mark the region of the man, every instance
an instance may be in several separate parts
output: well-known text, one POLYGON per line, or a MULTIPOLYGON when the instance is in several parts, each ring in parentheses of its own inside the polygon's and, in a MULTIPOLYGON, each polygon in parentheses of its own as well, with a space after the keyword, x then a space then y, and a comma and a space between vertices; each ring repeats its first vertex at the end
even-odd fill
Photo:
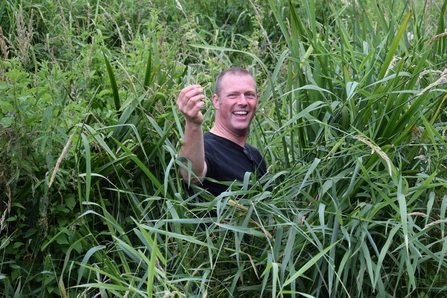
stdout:
POLYGON ((222 72, 216 80, 215 93, 211 98, 215 109, 215 123, 209 132, 203 134, 202 125, 204 117, 201 111, 205 98, 202 87, 198 85, 192 85, 185 88, 180 92, 177 101, 177 106, 185 117, 186 121, 183 142, 179 154, 190 161, 191 169, 194 175, 190 175, 186 169, 180 169, 181 175, 185 180, 202 186, 215 196, 217 196, 228 188, 226 185, 210 181, 209 178, 219 181, 243 181, 246 172, 255 172, 259 178, 266 173, 266 163, 258 150, 246 143, 249 133, 250 125, 258 106, 257 88, 254 78, 247 70, 237 67, 232 67, 222 72))

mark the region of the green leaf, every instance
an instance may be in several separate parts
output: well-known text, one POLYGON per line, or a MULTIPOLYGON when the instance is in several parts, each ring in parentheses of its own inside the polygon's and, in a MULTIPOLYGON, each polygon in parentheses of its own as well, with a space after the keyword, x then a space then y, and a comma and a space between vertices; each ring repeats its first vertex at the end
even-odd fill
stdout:
POLYGON ((24 236, 26 238, 28 238, 33 235, 37 232, 37 229, 31 228, 28 230, 27 231, 24 236))
POLYGON ((46 131, 48 128, 50 124, 53 119, 52 120, 53 107, 51 106, 49 106, 45 108, 42 118, 42 130, 46 131))
POLYGON ((15 119, 14 117, 6 116, 7 117, 3 117, 0 121, 0 126, 1 124, 4 128, 8 128, 10 127, 15 123, 15 119))
POLYGON ((67 206, 70 210, 73 210, 76 205, 77 202, 75 196, 73 195, 69 195, 65 197, 65 202, 67 206))
POLYGON ((55 241, 59 244, 61 245, 68 244, 69 244, 67 237, 68 236, 63 233, 61 233, 56 237, 55 241))

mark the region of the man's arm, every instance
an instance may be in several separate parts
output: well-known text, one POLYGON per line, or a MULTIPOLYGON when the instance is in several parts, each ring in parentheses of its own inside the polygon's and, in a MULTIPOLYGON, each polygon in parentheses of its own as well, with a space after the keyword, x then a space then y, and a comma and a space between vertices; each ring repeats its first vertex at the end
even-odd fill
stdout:
MULTIPOLYGON (((207 170, 204 154, 204 146, 202 125, 204 118, 200 110, 204 105, 205 96, 203 94, 203 88, 199 85, 192 85, 183 89, 180 93, 176 102, 179 109, 185 117, 186 121, 183 141, 178 155, 187 159, 191 162, 191 166, 192 172, 200 179, 192 179, 190 182, 197 184, 203 180, 207 170)), ((181 168, 180 172, 183 178, 188 181, 188 171, 181 168)))

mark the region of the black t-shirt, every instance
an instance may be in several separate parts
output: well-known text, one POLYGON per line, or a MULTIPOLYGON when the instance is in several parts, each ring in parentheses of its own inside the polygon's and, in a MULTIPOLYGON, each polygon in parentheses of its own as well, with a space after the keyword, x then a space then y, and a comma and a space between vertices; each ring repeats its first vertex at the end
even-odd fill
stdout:
MULTIPOLYGON (((207 170, 206 177, 219 181, 226 181, 233 182, 236 180, 243 181, 246 172, 256 173, 258 177, 262 177, 266 172, 266 163, 259 151, 254 147, 248 144, 243 147, 225 138, 221 137, 209 132, 204 134, 205 154, 205 159, 207 166, 207 170)), ((228 189, 228 186, 210 181, 205 179, 201 187, 205 188, 211 193, 216 196, 228 189)))

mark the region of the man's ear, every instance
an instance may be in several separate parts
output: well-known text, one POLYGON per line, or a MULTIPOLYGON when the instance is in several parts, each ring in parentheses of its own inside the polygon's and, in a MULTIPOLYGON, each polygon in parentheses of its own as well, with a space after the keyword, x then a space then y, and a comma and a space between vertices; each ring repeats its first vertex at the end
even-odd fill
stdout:
POLYGON ((219 107, 220 105, 218 96, 215 94, 213 94, 212 98, 213 104, 215 108, 215 109, 219 109, 219 107))

